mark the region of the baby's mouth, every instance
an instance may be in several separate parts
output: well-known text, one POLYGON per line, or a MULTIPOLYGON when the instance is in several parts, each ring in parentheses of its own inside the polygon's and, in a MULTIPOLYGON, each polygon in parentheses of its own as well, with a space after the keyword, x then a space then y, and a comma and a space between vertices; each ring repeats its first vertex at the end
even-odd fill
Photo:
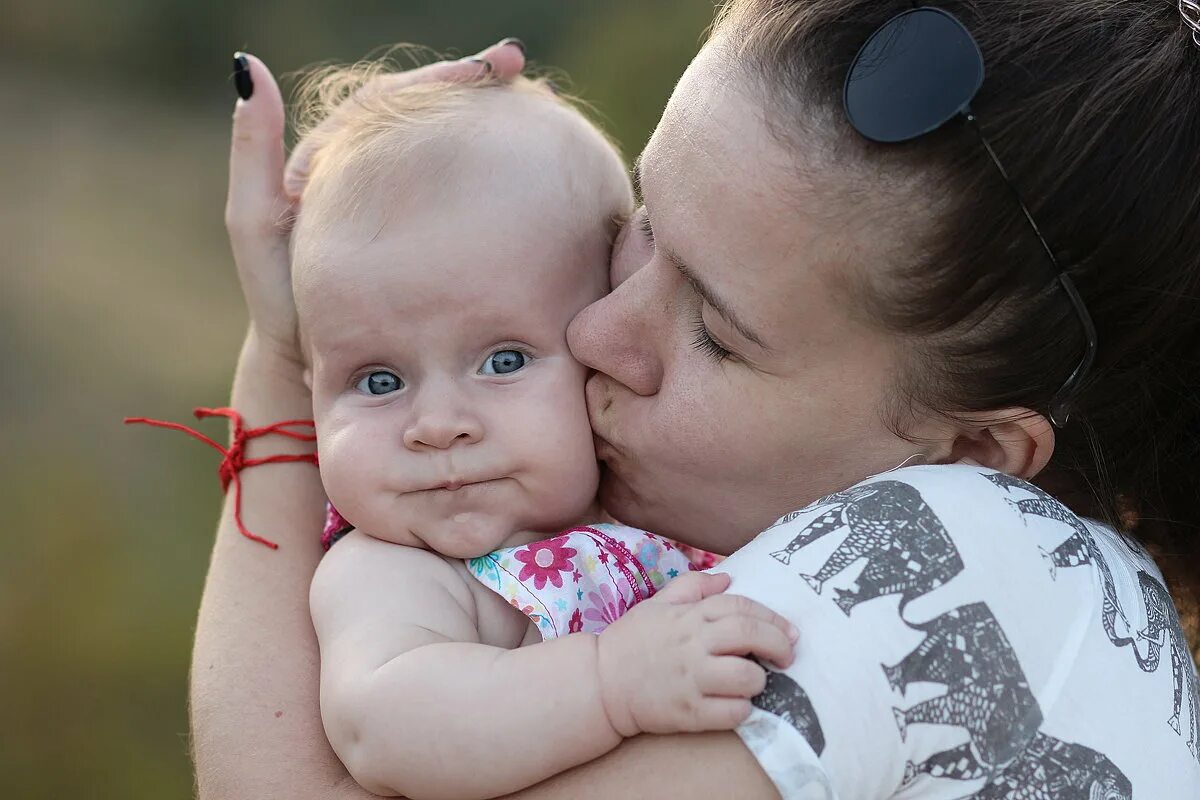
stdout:
POLYGON ((493 483, 500 479, 469 480, 456 478, 441 481, 428 487, 427 491, 436 491, 441 490, 453 492, 465 488, 493 483))

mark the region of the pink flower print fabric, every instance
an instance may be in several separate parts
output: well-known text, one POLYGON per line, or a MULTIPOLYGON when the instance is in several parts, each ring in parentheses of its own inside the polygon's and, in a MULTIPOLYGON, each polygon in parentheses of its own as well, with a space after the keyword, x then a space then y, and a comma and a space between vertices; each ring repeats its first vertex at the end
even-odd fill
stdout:
POLYGON ((529 617, 536 624, 544 641, 575 632, 599 633, 627 612, 633 605, 653 595, 675 577, 697 567, 671 540, 627 526, 606 523, 572 529, 552 538, 517 547, 502 549, 467 562, 471 574, 529 617))
MULTIPOLYGON (((327 503, 325 523, 321 538, 321 543, 324 550, 329 550, 335 542, 355 528, 329 503, 327 503)), ((696 569, 703 570, 716 566, 724 559, 720 556, 682 543, 672 542, 673 546, 692 562, 696 569)), ((651 557, 648 552, 643 551, 640 556, 651 557)))
POLYGON ((516 549, 513 557, 523 564, 517 576, 519 581, 526 582, 532 578, 535 589, 540 591, 549 583, 560 590, 563 586, 563 573, 574 573, 574 565, 571 559, 579 552, 566 544, 567 536, 560 536, 553 539, 538 542, 516 549))

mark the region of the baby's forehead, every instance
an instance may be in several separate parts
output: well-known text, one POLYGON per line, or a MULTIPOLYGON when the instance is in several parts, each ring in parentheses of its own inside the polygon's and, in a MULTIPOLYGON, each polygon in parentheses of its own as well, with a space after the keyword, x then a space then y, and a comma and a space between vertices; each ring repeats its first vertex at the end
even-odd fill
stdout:
POLYGON ((591 124, 544 90, 527 85, 522 88, 475 89, 456 93, 447 109, 432 111, 415 123, 408 119, 390 129, 385 115, 383 133, 366 126, 331 141, 316 162, 294 233, 294 283, 303 323, 314 307, 328 309, 346 299, 360 305, 378 304, 391 294, 392 308, 423 308, 422 303, 456 304, 511 292, 552 300, 581 286, 594 295, 607 285, 607 258, 614 217, 629 211, 630 194, 627 176, 619 154, 591 124))
POLYGON ((600 296, 608 286, 608 250, 606 232, 600 221, 586 227, 563 213, 562 204, 525 187, 516 200, 501 192, 450 193, 441 199, 399 203, 385 220, 347 218, 297 246, 295 262, 295 289, 302 327, 320 328, 319 339, 341 338, 340 321, 348 318, 397 321, 396 328, 439 330, 469 322, 479 328, 508 329, 499 336, 514 336, 512 320, 528 317, 529 327, 565 328, 571 314, 564 316, 554 309, 576 310, 600 296))
POLYGON ((447 89, 446 105, 407 115, 398 115, 391 126, 385 114, 382 126, 365 122, 325 148, 305 198, 305 205, 317 205, 327 198, 329 211, 365 206, 399 192, 431 201, 473 191, 504 190, 513 195, 532 185, 552 206, 567 197, 589 193, 612 196, 606 188, 626 181, 620 157, 603 135, 577 112, 543 90, 522 83, 523 88, 447 89))

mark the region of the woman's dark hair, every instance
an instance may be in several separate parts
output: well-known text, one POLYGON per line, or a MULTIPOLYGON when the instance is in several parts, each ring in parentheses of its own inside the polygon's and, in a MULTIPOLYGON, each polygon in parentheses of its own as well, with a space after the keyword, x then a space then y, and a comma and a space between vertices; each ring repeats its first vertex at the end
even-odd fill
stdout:
MULTIPOLYGON (((1164 572, 1194 647, 1200 635, 1200 52, 1174 3, 1164 0, 948 0, 935 4, 962 20, 985 56, 986 78, 971 108, 1061 264, 1074 280, 1098 326, 1098 358, 1057 438, 1054 457, 1039 482, 1078 513, 1107 520, 1144 543, 1164 572)), ((762 96, 771 128, 786 141, 793 133, 821 143, 833 164, 845 166, 843 186, 886 206, 898 247, 885 275, 857 279, 871 318, 912 343, 915 357, 903 385, 895 424, 902 429, 902 410, 925 407, 948 415, 1016 407, 1047 413, 1053 396, 1078 363, 1084 348, 1083 329, 1043 250, 977 138, 954 121, 936 132, 903 145, 872 145, 853 131, 842 112, 840 92, 857 49, 887 20, 913 5, 905 0, 730 0, 718 16, 713 36, 733 54, 762 96)))

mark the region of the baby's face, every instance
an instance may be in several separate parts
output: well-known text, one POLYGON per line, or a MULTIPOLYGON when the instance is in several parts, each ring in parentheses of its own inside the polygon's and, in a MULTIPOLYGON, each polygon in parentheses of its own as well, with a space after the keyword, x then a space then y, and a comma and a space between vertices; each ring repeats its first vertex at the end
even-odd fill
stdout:
POLYGON ((384 222, 339 222, 297 242, 297 301, 311 362, 311 380, 322 478, 332 503, 354 525, 376 538, 430 549, 456 558, 477 557, 500 547, 524 543, 577 522, 592 506, 599 478, 584 396, 587 370, 571 357, 564 332, 575 313, 607 290, 607 250, 603 236, 568 235, 556 221, 564 209, 533 209, 512 192, 478 195, 433 206, 407 208, 384 222))

